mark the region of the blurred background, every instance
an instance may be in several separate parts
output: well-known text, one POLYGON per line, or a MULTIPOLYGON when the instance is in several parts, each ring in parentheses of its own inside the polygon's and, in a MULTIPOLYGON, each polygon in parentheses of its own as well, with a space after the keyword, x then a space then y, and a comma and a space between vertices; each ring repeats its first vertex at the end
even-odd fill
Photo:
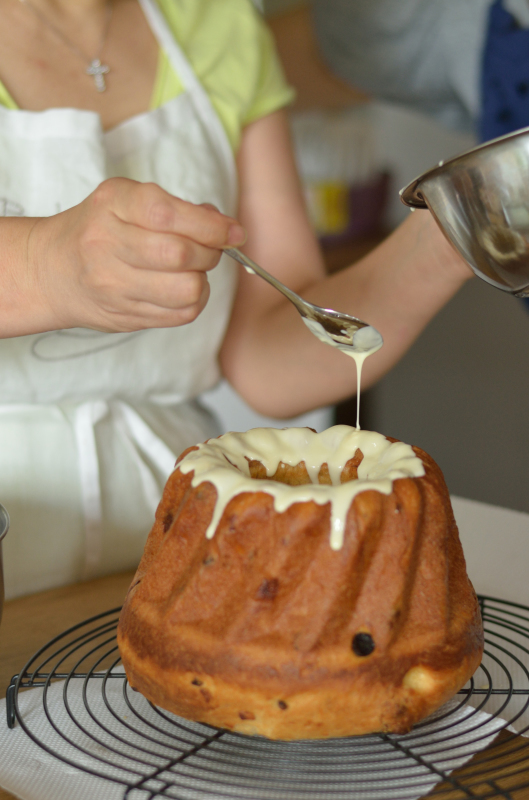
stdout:
MULTIPOLYGON (((475 279, 469 282, 429 326, 401 362, 373 388, 362 394, 361 427, 378 431, 424 448, 440 464, 452 494, 529 512, 529 429, 524 420, 529 406, 529 306, 475 279)), ((386 236, 410 212, 400 201, 397 191, 425 169, 475 144, 473 136, 447 129, 430 118, 396 105, 375 101, 335 77, 321 59, 312 29, 309 3, 298 0, 265 0, 263 10, 272 28, 288 79, 297 90, 297 100, 290 113, 295 149, 310 214, 324 250, 327 269, 332 272, 355 262, 386 236)), ((220 415, 225 429, 243 430, 261 425, 309 425, 319 431, 336 422, 355 425, 356 407, 355 400, 291 420, 271 420, 252 413, 225 384, 203 397, 220 415)))

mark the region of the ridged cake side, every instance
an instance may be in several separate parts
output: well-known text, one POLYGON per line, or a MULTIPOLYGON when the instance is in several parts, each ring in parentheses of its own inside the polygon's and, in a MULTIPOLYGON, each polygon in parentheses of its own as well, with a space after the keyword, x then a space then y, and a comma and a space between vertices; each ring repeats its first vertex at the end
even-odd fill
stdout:
MULTIPOLYGON (((324 505, 296 503, 280 514, 274 510, 272 497, 259 490, 259 466, 254 464, 256 492, 239 494, 228 503, 212 540, 204 537, 216 500, 216 490, 208 482, 192 488, 193 473, 183 474, 177 468, 168 481, 140 566, 128 594, 119 623, 118 642, 129 681, 154 703, 187 718, 238 731, 285 739, 336 737, 378 731, 404 732, 456 693, 478 667, 484 645, 478 602, 469 580, 446 485, 438 467, 426 453, 414 447, 425 468, 424 477, 396 479, 390 496, 370 489, 356 496, 347 516, 343 548, 334 551, 329 546, 330 509, 324 505), (375 645, 369 654, 358 653, 361 641, 375 645)), ((303 481, 303 466, 288 469, 282 464, 276 477, 303 481)), ((354 477, 360 453, 345 466, 348 477, 354 477)))

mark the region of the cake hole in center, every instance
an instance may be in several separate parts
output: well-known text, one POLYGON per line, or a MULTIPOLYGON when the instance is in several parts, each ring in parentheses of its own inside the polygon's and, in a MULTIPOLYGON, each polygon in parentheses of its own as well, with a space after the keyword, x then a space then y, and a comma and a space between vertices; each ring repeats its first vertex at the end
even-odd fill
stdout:
MULTIPOLYGON (((248 465, 251 478, 257 480, 269 480, 292 486, 306 485, 312 483, 304 461, 294 466, 280 462, 275 473, 271 476, 267 475, 266 469, 260 461, 248 459, 248 465)), ((364 457, 361 450, 357 449, 353 457, 347 461, 340 475, 340 484, 358 479, 358 467, 364 457)), ((322 485, 333 485, 328 465, 325 461, 321 466, 318 474, 318 483, 322 485)))
POLYGON ((266 469, 262 463, 256 460, 249 460, 249 465, 250 475, 252 479, 259 480, 269 480, 288 485, 294 486, 310 484, 311 481, 303 461, 294 466, 280 462, 276 471, 272 476, 267 475, 266 469))
POLYGON ((363 459, 363 454, 361 450, 357 449, 354 456, 346 462, 340 477, 340 482, 344 483, 358 479, 358 468, 363 459))

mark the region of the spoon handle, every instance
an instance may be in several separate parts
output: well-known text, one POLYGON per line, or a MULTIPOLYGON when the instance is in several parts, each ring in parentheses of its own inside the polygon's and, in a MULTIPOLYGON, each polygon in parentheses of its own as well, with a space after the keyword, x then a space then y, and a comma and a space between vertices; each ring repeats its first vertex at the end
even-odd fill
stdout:
POLYGON ((306 302, 298 295, 240 251, 236 248, 227 248, 223 251, 232 258, 240 263, 249 271, 258 275, 287 297, 296 307, 299 312, 304 316, 309 316, 306 302))

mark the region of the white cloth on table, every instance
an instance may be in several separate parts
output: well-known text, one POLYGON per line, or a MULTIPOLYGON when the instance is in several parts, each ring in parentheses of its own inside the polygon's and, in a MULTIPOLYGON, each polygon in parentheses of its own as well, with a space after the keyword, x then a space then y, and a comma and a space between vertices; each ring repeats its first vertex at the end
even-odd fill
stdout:
MULTIPOLYGON (((166 735, 154 733, 158 744, 142 739, 124 727, 123 723, 139 725, 123 700, 121 680, 108 681, 107 699, 118 719, 108 711, 100 691, 101 680, 89 689, 87 698, 92 714, 100 721, 97 725, 86 711, 82 694, 82 681, 74 682, 68 693, 70 709, 85 731, 72 721, 62 700, 63 682, 56 683, 49 692, 48 712, 58 728, 79 746, 74 747, 57 734, 47 721, 42 708, 42 689, 34 689, 20 695, 21 710, 32 732, 49 748, 73 763, 64 763, 35 744, 18 725, 11 731, 5 725, 5 701, 0 701, 0 785, 24 800, 122 800, 125 786, 83 772, 74 765, 94 770, 100 775, 130 784, 140 779, 145 766, 133 762, 145 755, 133 745, 148 747, 147 761, 158 766, 182 752, 190 751, 214 730, 182 720, 186 728, 196 732, 186 735, 155 714, 140 695, 132 694, 132 701, 148 722, 142 728, 147 736, 153 735, 149 722, 165 730, 166 735), (123 735, 129 744, 115 740, 114 734, 123 735), (182 738, 175 742, 170 736, 175 733, 182 738), (105 750, 107 744, 120 752, 105 750)), ((344 769, 356 763, 367 781, 355 784, 354 799, 359 800, 411 798, 410 790, 414 790, 416 799, 425 796, 443 777, 464 764, 475 752, 488 746, 505 725, 502 720, 466 706, 452 713, 449 746, 443 755, 443 744, 446 740, 446 721, 441 718, 459 702, 452 701, 435 714, 417 742, 417 732, 398 737, 400 749, 376 737, 374 746, 364 737, 330 741, 326 745, 331 763, 339 748, 344 769), (435 765, 436 772, 403 752, 402 747, 410 747, 417 756, 435 765), (366 758, 366 745, 373 754, 366 758), (480 739, 476 747, 476 725, 480 739)), ((261 780, 253 790, 247 776, 248 788, 232 786, 235 797, 260 800, 263 788, 261 757, 272 775, 285 771, 289 747, 295 748, 295 762, 291 769, 299 772, 300 781, 307 780, 307 770, 314 770, 311 782, 311 797, 326 799, 325 781, 332 781, 332 768, 326 765, 322 777, 318 775, 318 757, 325 758, 326 750, 318 743, 318 753, 308 748, 304 767, 300 760, 299 744, 284 744, 282 748, 261 738, 255 738, 255 757, 261 780), (321 795, 314 791, 321 784, 321 795)), ((206 771, 200 772, 200 760, 187 767, 184 760, 171 779, 178 787, 167 794, 185 800, 217 800, 226 794, 226 776, 215 781, 215 762, 203 761, 206 771)), ((253 768, 237 754, 242 743, 236 736, 224 733, 234 746, 219 753, 214 747, 210 757, 222 758, 221 770, 234 772, 253 768)), ((282 798, 281 786, 270 782, 266 796, 282 798)), ((144 800, 147 791, 134 790, 126 796, 130 800, 144 800)), ((159 781, 150 781, 151 790, 164 783, 162 775, 159 781)), ((306 796, 300 782, 299 800, 306 796)), ((169 720, 178 718, 164 711, 169 720)))

